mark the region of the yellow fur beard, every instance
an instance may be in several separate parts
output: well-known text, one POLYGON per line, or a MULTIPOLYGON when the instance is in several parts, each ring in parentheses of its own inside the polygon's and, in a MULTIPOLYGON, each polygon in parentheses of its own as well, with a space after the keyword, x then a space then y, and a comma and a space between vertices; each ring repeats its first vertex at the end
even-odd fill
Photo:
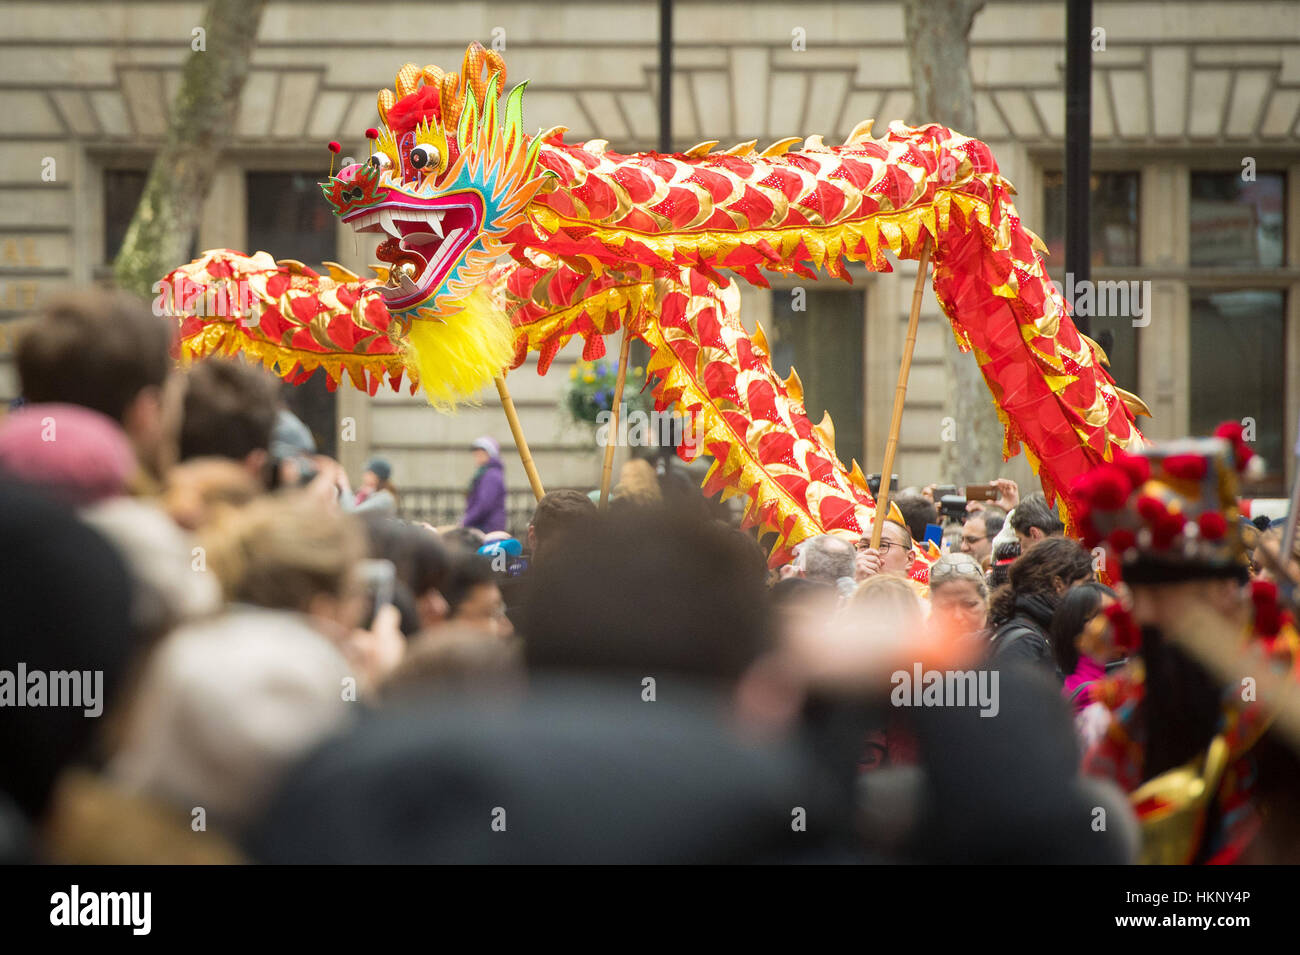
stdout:
POLYGON ((462 310, 438 320, 413 318, 406 336, 406 361, 417 373, 419 381, 430 404, 442 410, 452 410, 459 403, 478 404, 477 393, 501 375, 513 357, 513 333, 508 317, 492 304, 487 294, 480 289, 473 291, 463 302, 462 310))

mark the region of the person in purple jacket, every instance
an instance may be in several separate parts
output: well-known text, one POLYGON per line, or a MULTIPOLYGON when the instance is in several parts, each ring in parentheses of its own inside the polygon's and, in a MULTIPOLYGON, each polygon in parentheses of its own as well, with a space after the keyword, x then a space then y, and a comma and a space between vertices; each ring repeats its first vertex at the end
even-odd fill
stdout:
POLYGON ((473 441, 471 447, 477 467, 467 494, 465 513, 460 522, 460 526, 477 528, 485 533, 506 530, 506 487, 499 445, 492 437, 483 436, 473 441))

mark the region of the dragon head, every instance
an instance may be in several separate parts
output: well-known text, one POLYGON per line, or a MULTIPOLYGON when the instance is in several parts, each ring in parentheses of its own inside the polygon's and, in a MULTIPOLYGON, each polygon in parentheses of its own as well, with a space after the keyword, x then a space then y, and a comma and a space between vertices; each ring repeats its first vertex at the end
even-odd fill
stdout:
POLYGON ((526 83, 516 86, 498 109, 507 72, 500 56, 473 42, 466 51, 461 73, 445 73, 435 66, 404 65, 397 74, 395 90, 384 89, 377 94, 381 128, 369 131, 376 145, 368 161, 345 167, 321 187, 336 214, 357 232, 385 234, 377 252, 383 299, 390 312, 402 318, 440 319, 459 310, 465 297, 481 282, 502 250, 501 237, 523 219, 524 209, 543 181, 537 162, 540 139, 522 133, 522 96, 526 83))

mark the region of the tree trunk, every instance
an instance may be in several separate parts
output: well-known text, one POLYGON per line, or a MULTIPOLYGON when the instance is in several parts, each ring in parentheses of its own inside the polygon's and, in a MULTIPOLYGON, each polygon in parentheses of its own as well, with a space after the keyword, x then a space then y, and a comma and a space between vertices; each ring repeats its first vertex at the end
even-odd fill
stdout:
POLYGON ((180 90, 171 108, 166 140, 156 155, 140 202, 113 267, 117 285, 146 296, 165 273, 187 260, 201 212, 224 146, 233 136, 238 106, 266 0, 212 0, 204 16, 203 36, 191 38, 192 51, 184 67, 180 90))
MULTIPOLYGON (((912 123, 936 122, 970 136, 975 123, 969 52, 969 32, 976 14, 984 5, 984 0, 904 0, 905 28, 914 98, 912 123)), ((947 419, 941 432, 940 472, 944 483, 962 484, 983 482, 998 475, 1002 462, 1003 431, 975 356, 961 353, 952 334, 946 334, 944 355, 947 390, 944 415, 947 419)))

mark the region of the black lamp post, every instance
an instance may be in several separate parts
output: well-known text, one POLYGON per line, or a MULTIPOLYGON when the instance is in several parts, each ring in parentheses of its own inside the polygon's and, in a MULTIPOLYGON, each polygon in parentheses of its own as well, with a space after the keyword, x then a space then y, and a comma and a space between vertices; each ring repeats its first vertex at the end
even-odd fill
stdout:
MULTIPOLYGON (((1065 199, 1065 261, 1067 274, 1073 277, 1073 289, 1081 290, 1090 278, 1091 150, 1091 66, 1092 0, 1067 0, 1066 60, 1065 199)), ((1075 314, 1074 322, 1082 334, 1091 334, 1090 317, 1075 314)), ((1066 288, 1072 287, 1067 279, 1066 288)))

